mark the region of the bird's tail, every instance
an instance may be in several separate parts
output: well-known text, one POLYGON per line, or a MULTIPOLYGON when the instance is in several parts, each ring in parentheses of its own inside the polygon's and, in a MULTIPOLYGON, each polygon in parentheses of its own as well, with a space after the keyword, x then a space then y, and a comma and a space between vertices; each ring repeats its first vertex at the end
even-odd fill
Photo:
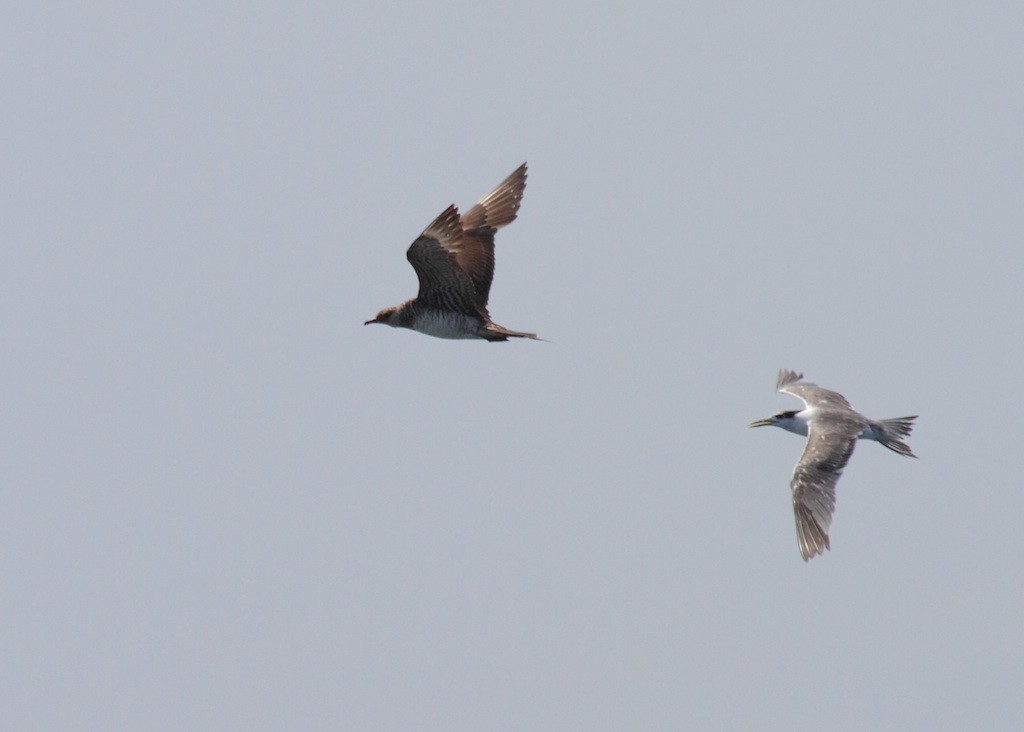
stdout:
POLYGON ((486 327, 486 331, 483 337, 490 341, 505 341, 509 338, 525 338, 543 341, 544 339, 539 338, 536 334, 532 333, 515 331, 493 323, 489 323, 486 327))
POLYGON ((874 423, 873 428, 878 442, 889 449, 899 454, 910 457, 915 457, 909 445, 901 439, 909 436, 913 428, 913 422, 918 416, 887 419, 874 423))

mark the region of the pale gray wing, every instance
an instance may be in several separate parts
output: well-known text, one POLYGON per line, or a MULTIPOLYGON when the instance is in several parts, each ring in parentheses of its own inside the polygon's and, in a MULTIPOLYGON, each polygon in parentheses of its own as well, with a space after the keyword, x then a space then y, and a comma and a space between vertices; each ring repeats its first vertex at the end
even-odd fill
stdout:
POLYGON ((781 391, 783 387, 799 381, 803 379, 803 374, 786 369, 780 369, 778 375, 776 387, 777 391, 781 391))
POLYGON ((462 216, 463 229, 467 230, 483 227, 499 228, 515 220, 524 193, 527 175, 527 165, 525 162, 462 216))
POLYGON ((813 383, 802 381, 804 375, 788 370, 780 370, 777 382, 777 391, 795 396, 800 399, 809 407, 836 407, 852 409, 848 401, 839 393, 820 387, 813 383))
POLYGON ((471 276, 459 265, 457 252, 464 237, 457 208, 453 204, 436 218, 410 246, 407 251, 407 259, 416 271, 419 282, 419 290, 417 298, 423 305, 473 315, 479 314, 475 287, 471 276))
POLYGON ((835 490, 836 484, 851 456, 858 436, 863 426, 859 420, 846 418, 841 413, 837 415, 821 415, 811 424, 805 449, 793 472, 791 486, 799 549, 802 557, 806 561, 830 548, 829 530, 835 507, 835 490))

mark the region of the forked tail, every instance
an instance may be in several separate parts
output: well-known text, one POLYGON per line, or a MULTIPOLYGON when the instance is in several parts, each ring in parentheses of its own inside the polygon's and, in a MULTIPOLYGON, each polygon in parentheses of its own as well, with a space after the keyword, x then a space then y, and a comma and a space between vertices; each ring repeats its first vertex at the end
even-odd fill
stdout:
POLYGON ((873 426, 877 441, 889 449, 899 454, 910 457, 915 457, 909 445, 901 439, 909 436, 913 428, 913 422, 918 416, 888 419, 876 422, 873 426))

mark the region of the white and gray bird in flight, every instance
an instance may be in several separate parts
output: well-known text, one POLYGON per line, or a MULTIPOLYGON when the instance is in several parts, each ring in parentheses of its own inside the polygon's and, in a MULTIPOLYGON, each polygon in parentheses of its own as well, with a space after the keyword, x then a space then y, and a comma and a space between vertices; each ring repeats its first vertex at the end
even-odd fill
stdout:
POLYGON ((494 239, 496 230, 515 220, 523 196, 528 166, 524 163, 461 217, 454 203, 441 213, 407 249, 407 258, 418 276, 419 288, 417 296, 399 305, 383 309, 365 324, 380 323, 446 339, 482 339, 490 341, 505 341, 512 337, 538 339, 535 334, 510 330, 491 321, 487 305, 494 269, 494 239))
POLYGON ((791 486, 799 549, 804 562, 830 548, 829 530, 835 507, 835 486, 850 458, 858 439, 874 440, 900 455, 916 457, 903 439, 910 434, 916 416, 873 421, 858 413, 841 394, 802 380, 804 375, 787 370, 780 370, 776 386, 777 391, 795 396, 804 402, 804 410, 784 411, 752 423, 748 427, 773 425, 808 438, 803 452, 793 471, 791 486))

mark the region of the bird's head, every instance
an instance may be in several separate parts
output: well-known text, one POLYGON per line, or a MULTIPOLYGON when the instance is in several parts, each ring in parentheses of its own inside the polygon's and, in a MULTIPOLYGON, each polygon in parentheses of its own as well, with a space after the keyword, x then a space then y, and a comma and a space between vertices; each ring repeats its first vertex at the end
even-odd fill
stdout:
POLYGON ((389 325, 393 327, 398 327, 398 307, 389 307, 382 310, 371 320, 365 321, 364 325, 379 323, 389 325))
POLYGON ((778 426, 785 429, 795 421, 795 415, 799 412, 796 410, 780 412, 766 418, 757 420, 749 424, 748 427, 773 426, 778 426))

